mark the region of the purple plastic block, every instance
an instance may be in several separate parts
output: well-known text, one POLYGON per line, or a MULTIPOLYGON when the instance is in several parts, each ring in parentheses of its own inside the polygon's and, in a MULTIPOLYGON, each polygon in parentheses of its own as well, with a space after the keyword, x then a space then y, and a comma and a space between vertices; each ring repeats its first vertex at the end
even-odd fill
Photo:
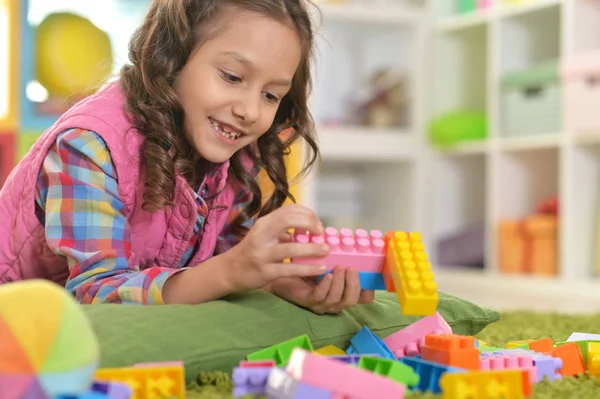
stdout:
POLYGON ((285 370, 279 369, 273 369, 273 370, 269 377, 266 388, 267 399, 332 399, 333 393, 329 391, 311 386, 299 381, 297 381, 287 374, 285 370))
POLYGON ((133 394, 133 389, 128 385, 124 383, 116 382, 95 381, 92 385, 91 390, 93 392, 103 393, 107 395, 108 399, 130 399, 133 394))
POLYGON ((326 356, 329 358, 340 361, 347 364, 358 365, 359 362, 361 358, 365 356, 372 357, 380 357, 380 355, 378 354, 353 354, 349 355, 342 355, 326 356))
POLYGON ((516 348, 514 349, 509 349, 495 352, 494 353, 506 355, 523 353, 531 356, 538 373, 538 381, 542 381, 545 377, 552 381, 562 378, 562 375, 558 371, 564 366, 561 358, 554 357, 530 350, 526 350, 521 348, 516 348))
POLYGON ((232 376, 232 380, 234 385, 233 394, 234 397, 238 397, 250 394, 255 395, 262 395, 265 393, 265 389, 269 376, 274 368, 252 367, 253 368, 241 367, 237 367, 233 369, 232 376))

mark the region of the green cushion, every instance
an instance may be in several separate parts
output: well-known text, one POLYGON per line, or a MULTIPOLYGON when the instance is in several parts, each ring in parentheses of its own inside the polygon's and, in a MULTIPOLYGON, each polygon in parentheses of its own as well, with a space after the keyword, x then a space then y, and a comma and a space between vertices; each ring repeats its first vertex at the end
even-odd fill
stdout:
MULTIPOLYGON (((216 370, 229 371, 250 353, 307 333, 315 349, 330 344, 346 349, 352 336, 365 325, 382 338, 388 336, 420 318, 403 316, 395 294, 377 291, 374 303, 369 305, 358 305, 337 315, 318 315, 298 307, 264 291, 254 291, 249 293, 233 295, 221 300, 199 305, 137 306, 113 305, 85 305, 84 309, 87 313, 97 334, 101 349, 101 367, 127 367, 137 362, 184 361, 187 381, 193 380, 199 372, 216 370)), ((499 313, 449 295, 441 293, 438 310, 458 335, 474 335, 491 323, 499 320, 499 313)))

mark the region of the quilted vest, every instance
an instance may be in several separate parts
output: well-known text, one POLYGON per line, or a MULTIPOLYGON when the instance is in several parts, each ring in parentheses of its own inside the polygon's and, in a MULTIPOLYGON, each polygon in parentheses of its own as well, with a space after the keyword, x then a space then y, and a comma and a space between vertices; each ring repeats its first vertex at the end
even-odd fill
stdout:
MULTIPOLYGON (((131 122, 125 108, 125 96, 118 82, 114 82, 69 109, 53 126, 46 130, 22 160, 13 170, 0 191, 0 284, 20 280, 38 278, 47 279, 63 285, 67 282, 69 272, 66 259, 53 253, 46 243, 45 230, 35 215, 35 186, 44 158, 60 133, 73 128, 92 130, 102 137, 109 149, 117 176, 119 197, 125 206, 124 211, 130 225, 132 234, 132 249, 130 263, 144 269, 154 266, 177 267, 192 235, 197 216, 197 206, 189 185, 181 175, 176 178, 174 205, 153 213, 142 210, 144 173, 141 167, 140 150, 143 138, 131 122)), ((218 168, 213 182, 218 182, 217 191, 219 195, 215 198, 205 222, 201 244, 190 265, 197 265, 213 255, 218 236, 225 224, 235 197, 234 187, 227 183, 228 160, 218 168)))

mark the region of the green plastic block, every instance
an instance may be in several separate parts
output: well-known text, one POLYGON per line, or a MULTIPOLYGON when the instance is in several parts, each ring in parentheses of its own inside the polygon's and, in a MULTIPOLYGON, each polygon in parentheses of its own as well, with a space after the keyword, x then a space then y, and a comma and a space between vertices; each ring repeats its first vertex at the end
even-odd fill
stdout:
POLYGON ((247 355, 247 360, 255 361, 268 360, 275 360, 277 367, 286 366, 291 356, 292 351, 296 348, 304 349, 311 352, 314 351, 308 335, 307 334, 283 342, 247 355))
POLYGON ((357 367, 363 369, 367 370, 379 375, 386 377, 409 387, 413 387, 419 384, 420 376, 408 365, 390 359, 386 359, 367 356, 362 356, 359 361, 357 367))
POLYGON ((587 368, 588 360, 588 347, 589 343, 594 342, 600 342, 600 340, 582 340, 580 341, 572 341, 566 342, 568 341, 559 342, 555 343, 555 346, 560 346, 571 343, 575 343, 579 347, 581 354, 583 358, 585 367, 587 368))
POLYGON ((496 347, 482 346, 480 347, 478 347, 480 353, 493 352, 499 351, 506 350, 505 348, 496 347))

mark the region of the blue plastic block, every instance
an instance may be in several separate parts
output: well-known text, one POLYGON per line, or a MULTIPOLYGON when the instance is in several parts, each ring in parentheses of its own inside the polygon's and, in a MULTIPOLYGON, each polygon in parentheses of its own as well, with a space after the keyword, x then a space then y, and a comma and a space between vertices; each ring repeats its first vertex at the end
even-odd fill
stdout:
POLYGON ((350 347, 345 351, 349 354, 371 354, 375 353, 384 358, 394 360, 398 360, 388 346, 375 334, 366 326, 363 326, 351 340, 350 347))
MULTIPOLYGON (((384 279, 382 273, 372 272, 359 272, 359 277, 360 285, 361 289, 366 290, 387 290, 384 279)), ((317 281, 321 281, 324 276, 331 273, 331 271, 328 271, 322 275, 318 277, 317 281)))
POLYGON ((411 357, 402 357, 401 362, 413 368, 419 376, 419 383, 411 390, 425 392, 431 392, 435 394, 441 393, 439 382, 442 375, 447 372, 466 372, 465 369, 448 366, 442 364, 426 361, 419 358, 411 357))

